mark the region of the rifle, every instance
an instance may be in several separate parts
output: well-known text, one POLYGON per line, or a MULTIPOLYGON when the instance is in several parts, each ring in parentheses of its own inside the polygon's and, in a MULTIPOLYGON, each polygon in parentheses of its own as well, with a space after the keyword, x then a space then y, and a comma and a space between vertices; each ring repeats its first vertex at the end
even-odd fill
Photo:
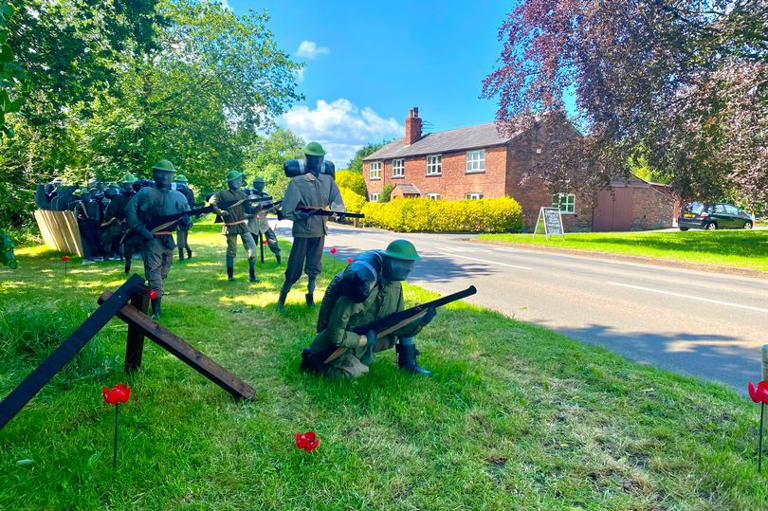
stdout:
POLYGON ((364 214, 360 213, 340 212, 330 210, 326 210, 321 207, 306 206, 300 205, 296 209, 300 211, 308 212, 313 215, 324 216, 332 216, 337 215, 352 218, 365 218, 364 214))
MULTIPOLYGON (((386 336, 422 318, 430 308, 436 308, 467 297, 476 294, 477 290, 473 285, 466 289, 429 302, 424 303, 389 315, 361 326, 354 328, 354 332, 360 335, 365 335, 368 331, 373 330, 380 336, 386 336)), ((348 348, 333 346, 315 353, 310 352, 307 347, 302 354, 302 366, 315 370, 320 370, 327 364, 338 358, 346 352, 348 348)))

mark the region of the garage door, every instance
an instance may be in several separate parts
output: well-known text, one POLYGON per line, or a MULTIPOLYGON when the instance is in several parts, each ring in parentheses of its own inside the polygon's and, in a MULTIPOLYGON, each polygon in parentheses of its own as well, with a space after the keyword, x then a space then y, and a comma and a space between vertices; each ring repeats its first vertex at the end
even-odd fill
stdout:
POLYGON ((631 230, 632 224, 632 189, 627 187, 616 187, 611 189, 604 189, 598 193, 598 197, 597 206, 594 211, 593 218, 593 231, 626 231, 631 230))

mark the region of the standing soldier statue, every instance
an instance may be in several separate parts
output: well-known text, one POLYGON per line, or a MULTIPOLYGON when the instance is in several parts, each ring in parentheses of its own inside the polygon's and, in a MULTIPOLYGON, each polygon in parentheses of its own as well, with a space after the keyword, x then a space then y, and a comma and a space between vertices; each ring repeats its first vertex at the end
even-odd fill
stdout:
POLYGON ((133 254, 140 252, 141 246, 136 243, 137 238, 133 237, 125 236, 127 231, 126 210, 126 206, 135 193, 132 185, 138 180, 132 173, 127 173, 119 182, 120 188, 120 194, 112 199, 109 204, 105 213, 105 222, 113 218, 120 224, 120 238, 122 242, 121 256, 124 262, 124 271, 127 276, 131 269, 133 254))
POLYGON ((258 241, 259 235, 263 235, 270 249, 275 256, 278 265, 281 265, 281 254, 276 235, 270 226, 267 217, 268 209, 261 209, 262 204, 269 204, 273 202, 273 198, 264 192, 264 182, 263 178, 256 176, 253 181, 253 188, 246 190, 249 199, 255 199, 259 201, 253 205, 254 213, 245 215, 248 219, 248 227, 255 241, 258 241))
POLYGON ((86 246, 86 257, 93 260, 97 257, 103 255, 102 244, 100 236, 100 227, 102 216, 100 192, 94 187, 91 191, 86 191, 82 190, 79 199, 75 203, 75 211, 81 234, 86 246))
MULTIPOLYGON (((143 240, 142 253, 146 278, 150 287, 157 294, 152 302, 152 318, 159 318, 161 313, 161 301, 163 294, 164 282, 169 272, 174 255, 175 244, 172 234, 174 226, 164 224, 151 230, 147 226, 150 222, 164 216, 182 213, 190 209, 186 199, 183 194, 170 189, 175 171, 173 164, 167 160, 161 160, 152 167, 154 186, 141 188, 126 206, 126 216, 129 229, 135 230, 143 240)), ((189 217, 185 215, 176 221, 185 224, 189 224, 189 217)))
MULTIPOLYGON (((177 224, 177 242, 179 258, 180 263, 184 261, 184 251, 186 249, 187 259, 191 259, 192 255, 191 249, 188 243, 188 232, 192 225, 191 219, 189 225, 177 224)), ((195 199, 194 194, 187 184, 188 182, 187 178, 182 173, 175 176, 172 188, 181 193, 186 197, 190 209, 195 209, 195 199)))
POLYGON ((243 179, 240 171, 232 170, 227 173, 226 178, 229 188, 218 192, 211 197, 209 203, 213 206, 214 210, 222 219, 224 223, 222 232, 226 237, 227 242, 226 261, 227 274, 229 282, 234 280, 234 259, 236 255, 238 235, 240 237, 248 255, 249 265, 249 281, 258 282, 255 273, 256 245, 247 225, 246 213, 250 213, 250 209, 245 192, 241 188, 243 179))
POLYGON ((418 352, 412 338, 435 317, 436 311, 433 306, 427 307, 424 313, 416 315, 412 321, 400 321, 391 328, 378 333, 370 326, 386 317, 404 310, 404 296, 401 282, 407 278, 419 257, 414 246, 408 240, 392 241, 384 251, 372 251, 361 254, 343 271, 334 278, 326 291, 318 317, 318 333, 310 347, 305 349, 302 355, 302 369, 317 371, 333 376, 357 377, 367 373, 375 357, 373 353, 392 348, 398 340, 396 347, 399 368, 410 373, 431 376, 431 372, 420 368, 415 360, 418 352))
POLYGON ((329 162, 324 162, 325 151, 318 142, 310 142, 303 149, 305 160, 292 160, 284 164, 285 174, 292 178, 284 195, 282 212, 285 217, 293 221, 292 232, 294 238, 285 273, 285 280, 281 289, 277 305, 277 310, 282 310, 288 294, 293 284, 300 278, 303 268, 308 277, 307 292, 305 296, 307 305, 314 305, 313 295, 317 276, 322 272, 322 257, 324 246, 324 239, 327 234, 327 217, 314 214, 301 208, 325 208, 329 206, 334 211, 343 212, 345 207, 332 173, 333 165, 329 162), (328 168, 332 169, 327 173, 322 171, 328 168))

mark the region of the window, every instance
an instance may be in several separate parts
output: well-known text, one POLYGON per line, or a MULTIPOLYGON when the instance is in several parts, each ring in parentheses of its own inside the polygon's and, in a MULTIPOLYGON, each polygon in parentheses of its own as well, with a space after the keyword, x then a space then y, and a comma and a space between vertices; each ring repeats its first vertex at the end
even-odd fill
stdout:
POLYGON ((469 192, 465 194, 465 199, 474 200, 478 200, 483 198, 483 197, 482 193, 476 192, 469 192))
POLYGON ((378 193, 370 193, 370 202, 376 202, 379 200, 380 194, 378 193))
POLYGON ((468 151, 466 157, 466 173, 485 172, 485 150, 484 150, 468 151))
POLYGON ((370 178, 372 180, 377 180, 381 179, 381 162, 372 162, 369 164, 370 178))
POLYGON ((730 205, 725 205, 725 207, 727 214, 734 215, 739 215, 740 213, 739 209, 734 206, 730 205))
POLYGON ((438 193, 427 193, 426 196, 431 200, 436 200, 440 199, 440 194, 438 193))
POLYGON ((392 178, 404 177, 404 159, 394 159, 392 162, 392 178))
POLYGON ((427 169, 426 176, 437 175, 441 175, 442 171, 441 155, 428 155, 427 158, 427 169))
POLYGON ((575 213, 575 194, 558 193, 553 195, 552 203, 552 207, 559 208, 562 213, 571 214, 575 213))

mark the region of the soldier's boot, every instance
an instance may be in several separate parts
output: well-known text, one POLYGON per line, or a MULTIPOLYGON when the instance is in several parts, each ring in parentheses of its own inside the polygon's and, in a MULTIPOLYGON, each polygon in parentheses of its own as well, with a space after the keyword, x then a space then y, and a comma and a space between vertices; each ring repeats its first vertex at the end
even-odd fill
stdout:
POLYGON ((234 258, 229 256, 226 258, 226 262, 228 281, 234 281, 234 258))
POLYGON ((187 255, 187 259, 191 259, 192 257, 192 252, 190 248, 188 246, 186 249, 187 255))
POLYGON ((305 297, 307 306, 314 307, 314 302, 313 295, 316 285, 316 281, 314 277, 310 277, 308 281, 307 290, 305 297))
POLYGON ((126 276, 130 273, 132 264, 131 257, 126 257, 124 261, 124 272, 126 276))
POLYGON ((178 249, 179 257, 179 261, 182 262, 183 262, 184 258, 184 255, 183 248, 179 247, 178 249))
POLYGON ((260 280, 256 277, 255 272, 255 259, 249 259, 249 281, 255 283, 260 282, 260 280))
POLYGON ((276 250, 274 253, 276 260, 278 265, 281 265, 282 260, 281 259, 281 255, 280 250, 276 250))
POLYGON ((284 307, 287 296, 290 290, 290 286, 288 286, 284 283, 281 289, 276 308, 279 311, 283 311, 284 307))
POLYGON ((161 314, 161 297, 158 297, 151 301, 152 314, 152 318, 155 319, 159 319, 161 314))
POLYGON ((426 376, 432 376, 432 372, 419 367, 416 360, 417 355, 420 353, 414 344, 405 344, 399 343, 396 345, 397 359, 399 369, 406 371, 412 374, 418 374, 426 376))

